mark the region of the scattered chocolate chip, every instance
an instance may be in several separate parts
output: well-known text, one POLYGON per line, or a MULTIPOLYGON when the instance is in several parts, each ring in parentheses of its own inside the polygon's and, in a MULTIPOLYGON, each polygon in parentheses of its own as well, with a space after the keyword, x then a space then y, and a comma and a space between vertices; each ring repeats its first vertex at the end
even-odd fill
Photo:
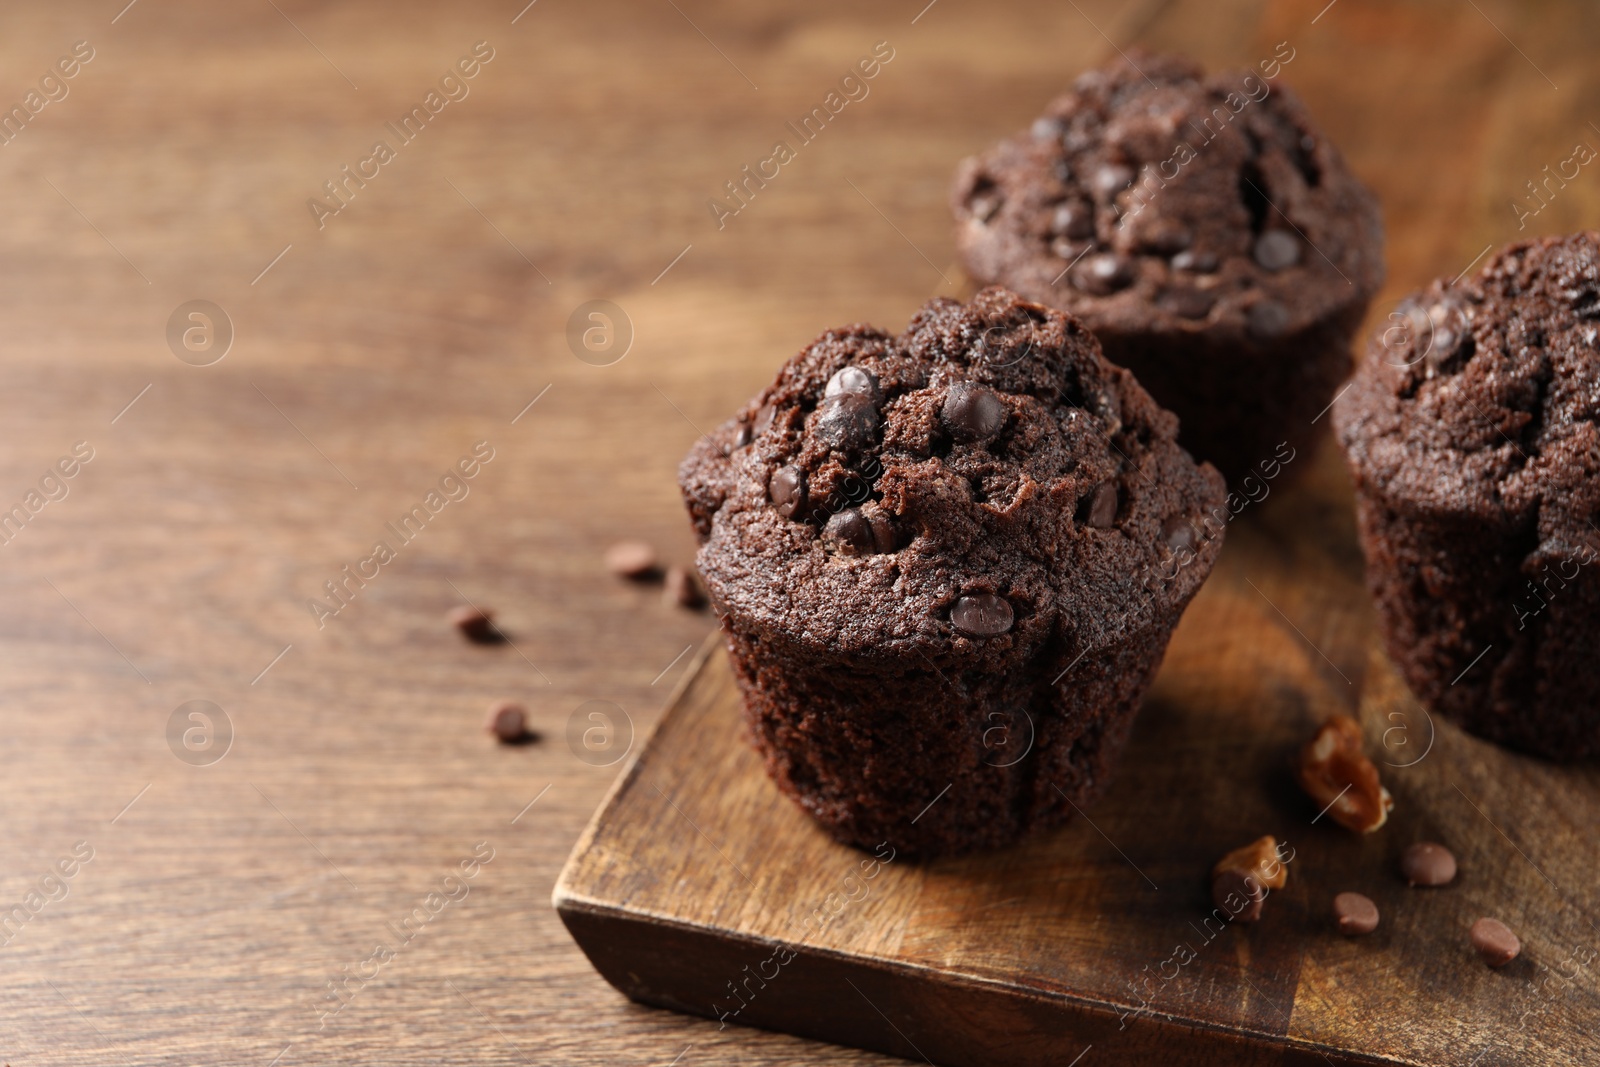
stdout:
POLYGON ((489 708, 485 726, 486 730, 503 743, 514 743, 525 739, 529 736, 526 723, 526 710, 520 705, 510 701, 498 701, 489 708))
POLYGON ((1047 116, 1038 118, 1034 121, 1031 127, 1031 135, 1038 140, 1052 140, 1060 138, 1064 129, 1057 119, 1047 116))
POLYGON ((1194 528, 1188 519, 1181 515, 1174 515, 1164 521, 1161 532, 1162 538, 1169 548, 1175 554, 1193 550, 1197 540, 1194 528))
POLYGON ((1218 260, 1215 254, 1202 250, 1189 249, 1180 252, 1171 259, 1171 266, 1177 270, 1204 273, 1209 273, 1215 271, 1218 265, 1218 260))
POLYGON ((1113 253, 1100 253, 1084 257, 1072 272, 1073 284, 1092 295, 1108 295, 1124 288, 1133 281, 1133 273, 1128 263, 1121 257, 1113 253))
POLYGON ((1227 912, 1237 921, 1251 923, 1260 921, 1267 890, 1255 875, 1231 868, 1216 872, 1212 882, 1212 898, 1215 905, 1227 912), (1243 904, 1236 913, 1233 909, 1241 900, 1243 904))
POLYGON ((762 436, 770 429, 776 414, 776 408, 770 404, 762 406, 757 413, 752 426, 754 436, 758 437, 762 436))
POLYGON ((690 609, 696 609, 704 605, 705 598, 693 573, 685 568, 674 565, 668 568, 665 575, 663 598, 667 604, 690 609))
POLYGON ((941 419, 948 432, 958 441, 970 443, 987 440, 999 432, 1006 420, 1007 410, 1005 403, 991 389, 969 382, 958 382, 951 386, 941 410, 941 419))
POLYGON ((1056 162, 1053 169, 1056 177, 1063 184, 1070 182, 1073 176, 1073 172, 1069 163, 1063 159, 1056 162))
POLYGON ((858 393, 838 393, 825 399, 818 408, 812 431, 813 436, 826 447, 846 452, 857 451, 872 442, 879 426, 879 414, 871 399, 858 393))
POLYGON ((1163 290, 1158 298, 1158 304, 1182 318, 1195 319, 1205 318, 1210 312, 1215 303, 1215 296, 1209 292, 1185 287, 1172 287, 1163 290))
POLYGON ((1418 842, 1407 847, 1400 857, 1400 872, 1410 886, 1434 887, 1448 885, 1457 875, 1457 861, 1451 852, 1443 846, 1432 842, 1418 842))
POLYGON ((1375 930, 1379 923, 1379 912, 1374 902, 1364 895, 1353 892, 1341 892, 1334 897, 1332 907, 1333 914, 1341 933, 1353 936, 1366 934, 1375 930))
POLYGON ((1495 969, 1506 965, 1520 953, 1521 943, 1517 936, 1503 923, 1497 919, 1485 917, 1475 921, 1470 930, 1470 938, 1473 945, 1487 964, 1495 969))
POLYGON ((1296 236, 1284 230, 1268 230, 1260 235, 1255 241, 1253 249, 1253 259, 1264 269, 1275 272, 1285 269, 1299 262, 1301 253, 1300 242, 1296 236))
POLYGON ((631 540, 616 543, 607 548, 604 558, 607 568, 615 575, 634 580, 641 580, 653 577, 657 573, 658 558, 654 547, 643 541, 631 540))
POLYGON ((875 405, 881 400, 881 394, 877 380, 874 375, 862 368, 847 365, 831 376, 825 387, 824 397, 831 397, 843 394, 852 394, 865 397, 875 405))
POLYGON ((751 427, 747 424, 741 423, 736 432, 734 446, 736 448, 742 448, 750 444, 753 438, 751 427))
POLYGON ((769 498, 780 515, 787 519, 803 518, 807 510, 807 479, 804 471, 792 465, 782 467, 775 471, 771 477, 768 488, 769 498))
POLYGON ((1104 202, 1109 202, 1120 192, 1128 187, 1133 181, 1135 175, 1131 168, 1116 164, 1103 164, 1094 171, 1089 180, 1090 187, 1096 198, 1104 202))
POLYGON ((1014 610, 1005 598, 991 594, 981 593, 961 596, 951 610, 951 622, 955 628, 969 635, 979 637, 994 637, 1008 632, 1014 624, 1014 610))
POLYGON ((850 508, 832 515, 828 520, 823 531, 823 538, 834 545, 842 554, 852 556, 869 554, 875 550, 875 539, 872 526, 859 509, 850 508))
POLYGON ((1087 204, 1080 202, 1068 202, 1057 205, 1052 220, 1052 233, 1074 239, 1081 239, 1092 237, 1095 232, 1094 210, 1087 204))
POLYGON ((1251 305, 1247 312, 1247 328, 1252 335, 1264 339, 1275 339, 1281 337, 1288 330, 1290 319, 1289 311, 1279 302, 1264 298, 1251 305))
POLYGON ((1088 526, 1100 528, 1110 528, 1114 523, 1119 505, 1119 495, 1116 485, 1111 482, 1105 482, 1098 486, 1093 493, 1088 515, 1088 526))
POLYGON ((468 605, 461 605, 449 611, 448 620, 464 637, 475 643, 489 644, 501 641, 503 637, 493 622, 493 612, 468 605))

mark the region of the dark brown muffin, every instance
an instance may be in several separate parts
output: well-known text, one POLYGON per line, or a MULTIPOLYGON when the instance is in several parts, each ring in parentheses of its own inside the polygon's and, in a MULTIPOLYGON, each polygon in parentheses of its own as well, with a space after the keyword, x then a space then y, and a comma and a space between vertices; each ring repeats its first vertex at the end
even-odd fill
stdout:
POLYGON ((1203 75, 1200 67, 1180 57, 1139 55, 1079 77, 1073 90, 1052 103, 1031 130, 961 164, 951 196, 964 268, 982 284, 997 283, 1078 316, 1099 339, 1107 358, 1131 369, 1153 396, 1180 416, 1182 444, 1237 482, 1286 443, 1300 451, 1313 439, 1313 423, 1351 369, 1350 342, 1383 278, 1381 222, 1377 205, 1289 90, 1258 74, 1203 75))
POLYGON ((1226 515, 1221 477, 1177 447, 1174 416, 1158 407, 1128 372, 1107 362, 1080 322, 992 288, 967 305, 943 298, 928 303, 899 337, 862 325, 827 332, 794 358, 740 415, 697 443, 679 471, 685 498, 702 545, 697 563, 727 632, 750 730, 776 783, 839 839, 869 848, 886 841, 903 853, 926 855, 1007 843, 1036 827, 1059 823, 1100 792, 1178 617, 1214 564, 1226 515))
POLYGON ((1600 666, 1593 655, 1600 631, 1600 533, 1595 526, 1600 500, 1600 232, 1508 245, 1476 277, 1452 286, 1442 280, 1406 299, 1370 343, 1367 358, 1333 412, 1355 483, 1368 578, 1389 652, 1420 699, 1474 733, 1519 749, 1564 760, 1591 756, 1600 750, 1600 666))

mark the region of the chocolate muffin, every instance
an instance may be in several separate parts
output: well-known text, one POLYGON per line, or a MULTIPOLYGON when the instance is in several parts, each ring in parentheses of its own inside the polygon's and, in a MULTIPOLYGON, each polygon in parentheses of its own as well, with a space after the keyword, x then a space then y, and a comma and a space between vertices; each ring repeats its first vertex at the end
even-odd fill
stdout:
POLYGON ((1518 749, 1557 759, 1576 759, 1600 753, 1600 666, 1593 655, 1600 633, 1600 545, 1600 430, 1600 231, 1513 244, 1493 256, 1475 278, 1452 285, 1442 280, 1407 298, 1372 340, 1364 363, 1334 409, 1334 422, 1354 477, 1367 574, 1388 651, 1421 701, 1476 734, 1518 749))
POLYGON ((679 470, 684 496, 701 544, 697 563, 726 631, 750 731, 777 785, 841 841, 922 856, 999 845, 1065 819, 1100 793, 1179 616, 1213 566, 1226 516, 1222 478, 1176 445, 1177 419, 1155 404, 1130 373, 1107 362, 1082 323, 996 287, 966 305, 944 298, 927 303, 900 337, 861 324, 827 332, 784 365, 774 382, 736 417, 696 444, 679 470))
MULTIPOLYGON (((959 254, 968 273, 980 283, 1001 283, 1029 298, 1075 314, 1098 337, 1107 358, 1131 369, 1155 398, 1180 416, 1182 443, 1236 483, 1285 444, 1298 451, 1313 441, 1316 420, 1351 369, 1351 340, 1383 278, 1381 221, 1377 204, 1289 90, 1260 74, 1205 75, 1183 57, 1139 55, 1081 76, 1072 91, 1054 101, 1028 131, 960 164, 952 193, 959 254)), ((1281 63, 1262 64, 1276 76, 1281 63)))

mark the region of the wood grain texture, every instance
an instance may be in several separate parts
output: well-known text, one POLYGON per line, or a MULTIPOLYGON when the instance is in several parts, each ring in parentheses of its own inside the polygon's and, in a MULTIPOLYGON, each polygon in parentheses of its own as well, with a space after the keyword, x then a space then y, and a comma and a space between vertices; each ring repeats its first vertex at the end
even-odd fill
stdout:
MULTIPOLYGON (((870 1063, 880 1056, 631 1006, 596 975, 548 905, 557 872, 620 767, 584 763, 566 743, 568 719, 588 700, 612 701, 646 733, 709 625, 601 572, 599 548, 613 537, 645 536, 679 563, 692 551, 672 475, 687 446, 822 328, 860 319, 895 326, 956 279, 944 191, 954 161, 1025 122, 1082 67, 1134 42, 1189 49, 1209 63, 1248 63, 1287 37, 1301 50, 1287 77, 1385 200, 1391 232, 1389 297, 1517 233, 1508 201, 1600 114, 1589 54, 1596 15, 1583 5, 1361 0, 1284 4, 1226 0, 843 4, 489 2, 210 5, 176 0, 67 0, 0 11, 0 102, 17 102, 80 39, 96 55, 0 154, 9 211, 0 268, 0 508, 19 502, 74 441, 90 442, 96 458, 1 551, 0 915, 22 902, 81 840, 95 856, 0 948, 0 1059, 21 1064, 308 1063, 870 1063), (871 90, 720 232, 705 202, 881 39, 898 50, 871 90), (305 606, 480 439, 497 450, 463 501, 451 504, 320 631, 305 606), (306 206, 481 39, 496 50, 470 87, 319 230, 306 206), (481 840, 496 850, 479 875, 324 1023, 321 998, 374 953, 481 840), (211 367, 184 365, 166 347, 168 315, 193 298, 218 302, 235 326, 232 351, 211 367), (565 340, 572 310, 596 297, 617 301, 635 326, 628 357, 606 368, 579 362, 565 340), (179 762, 166 738, 172 710, 197 698, 221 705, 235 730, 229 754, 207 768, 179 762), (463 597, 497 607, 515 646, 464 646, 439 621, 463 597), (504 696, 526 701, 542 743, 498 749, 480 731, 484 706, 504 696)), ((1285 630, 1214 635, 1283 689, 1330 707, 1349 704, 1285 630)), ((1276 570, 1255 580, 1350 675, 1367 670, 1362 629, 1276 570)), ((1260 514, 1259 538, 1299 553, 1305 528, 1349 521, 1336 493, 1260 514)), ((1586 173, 1528 227, 1542 232, 1594 221, 1600 202, 1586 173)), ((1518 798, 1486 777, 1474 799, 1542 866, 1518 798)), ((1175 659, 1145 725, 1184 720, 1188 669, 1175 659)), ((1361 980, 1346 960, 1301 965, 1328 988, 1361 980)), ((1514 889, 1521 859, 1506 845, 1488 856, 1514 889)))
POLYGON ((1111 791, 1069 828, 1006 850, 917 866, 835 844, 769 783, 741 727, 738 696, 724 651, 715 643, 577 849, 554 894, 563 918, 600 971, 631 998, 732 1023, 780 1029, 944 1064, 1062 1064, 1089 1047, 1096 1063, 1568 1064, 1600 1056, 1600 1041, 1589 1022, 1600 1010, 1594 871, 1600 848, 1589 829, 1600 819, 1600 773, 1511 755, 1431 718, 1412 699, 1376 646, 1348 521, 1309 522, 1319 512, 1341 514, 1348 488, 1329 476, 1269 497, 1232 525, 1224 558, 1180 625, 1111 791), (1294 754, 1331 712, 1358 714, 1397 805, 1385 829, 1365 837, 1336 826, 1292 781, 1294 754), (1268 832, 1293 851, 1287 887, 1270 897, 1260 925, 1221 927, 1208 894, 1210 865, 1226 851, 1268 832), (1449 888, 1408 888, 1397 870, 1400 851, 1415 840, 1442 840, 1458 855, 1462 872, 1449 888), (1466 931, 1484 915, 1501 918, 1523 938, 1523 955, 1495 972, 1478 961, 1466 931), (1371 896, 1383 917, 1377 932, 1357 940, 1336 932, 1331 898, 1349 889, 1371 896))

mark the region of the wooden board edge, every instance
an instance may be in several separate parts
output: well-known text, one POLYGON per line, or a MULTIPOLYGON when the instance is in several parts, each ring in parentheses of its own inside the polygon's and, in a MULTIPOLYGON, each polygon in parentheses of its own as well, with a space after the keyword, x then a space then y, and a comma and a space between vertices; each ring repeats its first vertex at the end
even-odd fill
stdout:
POLYGON ((744 1025, 954 1067, 1060 1065, 1085 1048, 1095 1048, 1097 1065, 1131 1067, 1164 1058, 1169 1067, 1218 1063, 1267 1067, 1415 1067, 1408 1061, 1360 1054, 1273 1033, 1260 1033, 1151 1015, 1123 1022, 1118 1007, 1063 992, 1053 994, 996 980, 905 961, 893 961, 764 938, 610 904, 560 887, 555 905, 564 925, 600 975, 629 1000, 734 1025, 744 1025), (736 985, 751 996, 737 1013, 736 985), (761 996, 770 987, 781 988, 781 995, 761 996))

